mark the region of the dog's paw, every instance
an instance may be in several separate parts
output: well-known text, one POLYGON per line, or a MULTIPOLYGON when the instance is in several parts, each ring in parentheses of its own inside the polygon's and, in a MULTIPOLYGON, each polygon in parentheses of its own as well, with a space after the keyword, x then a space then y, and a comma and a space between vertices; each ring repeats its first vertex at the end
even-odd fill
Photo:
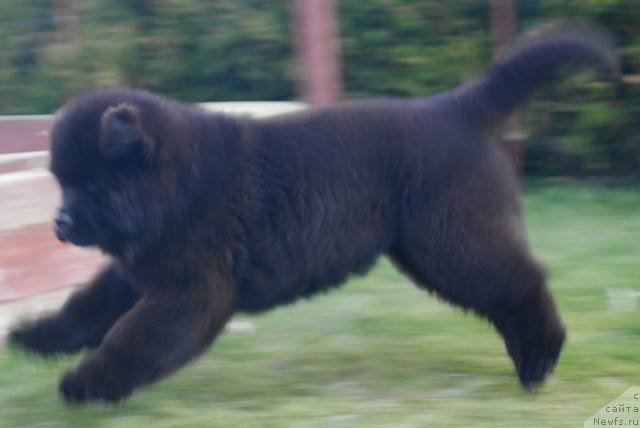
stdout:
POLYGON ((90 401, 100 400, 111 403, 116 403, 130 395, 133 389, 126 386, 126 383, 110 376, 103 372, 81 369, 76 369, 68 372, 64 375, 59 384, 59 391, 65 401, 70 404, 78 404, 90 401))
POLYGON ((538 337, 536 341, 526 341, 523 347, 520 351, 520 357, 516 364, 519 379, 523 387, 528 390, 532 391, 542 384, 547 375, 553 371, 560 353, 565 337, 564 329, 548 333, 542 337, 538 337))
POLYGON ((63 352, 69 352, 74 350, 70 343, 70 335, 65 332, 65 329, 61 322, 55 319, 48 319, 24 323, 15 327, 9 332, 8 339, 9 343, 23 348, 29 351, 37 353, 45 356, 63 352))

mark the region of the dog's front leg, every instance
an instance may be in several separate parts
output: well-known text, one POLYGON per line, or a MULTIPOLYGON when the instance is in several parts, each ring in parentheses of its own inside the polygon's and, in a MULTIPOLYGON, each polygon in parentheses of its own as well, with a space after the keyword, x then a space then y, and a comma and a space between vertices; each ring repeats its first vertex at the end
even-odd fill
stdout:
POLYGON ((214 284, 201 284, 169 291, 165 290, 144 294, 131 310, 118 320, 105 337, 100 347, 83 359, 77 367, 67 372, 60 382, 60 391, 67 402, 78 402, 100 399, 108 401, 117 401, 127 396, 138 386, 152 382, 177 369, 207 348, 232 314, 234 302, 234 288, 228 281, 219 281, 214 284))

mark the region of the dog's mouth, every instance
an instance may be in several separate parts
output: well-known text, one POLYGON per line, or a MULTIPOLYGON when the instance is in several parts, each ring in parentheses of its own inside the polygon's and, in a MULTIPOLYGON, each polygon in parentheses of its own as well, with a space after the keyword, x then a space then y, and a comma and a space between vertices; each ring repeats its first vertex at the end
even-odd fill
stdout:
POLYGON ((77 221, 74 221, 71 216, 61 212, 54 220, 54 232, 58 240, 62 243, 67 243, 82 247, 96 245, 97 243, 96 239, 86 230, 78 225, 77 221))
POLYGON ((76 246, 83 247, 93 246, 97 244, 94 240, 87 236, 69 231, 62 231, 55 227, 54 229, 57 239, 62 243, 67 244, 71 244, 76 246))

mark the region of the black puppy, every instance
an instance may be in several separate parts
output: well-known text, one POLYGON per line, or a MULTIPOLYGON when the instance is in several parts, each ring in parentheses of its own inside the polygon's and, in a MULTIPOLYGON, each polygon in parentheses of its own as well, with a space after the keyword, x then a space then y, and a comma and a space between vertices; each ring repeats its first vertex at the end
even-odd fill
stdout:
POLYGON ((517 180, 510 164, 492 142, 511 113, 542 84, 557 78, 564 65, 588 64, 615 69, 616 62, 607 40, 591 30, 571 28, 527 40, 484 76, 451 91, 427 98, 362 100, 259 121, 209 113, 195 107, 168 101, 143 91, 120 88, 97 89, 70 101, 61 111, 51 134, 51 169, 63 190, 63 203, 55 225, 59 239, 83 246, 96 246, 112 256, 113 262, 86 287, 70 297, 60 312, 16 328, 10 336, 13 341, 40 353, 72 352, 85 347, 97 347, 61 380, 60 389, 66 400, 120 400, 137 388, 175 370, 206 349, 235 311, 262 311, 340 285, 351 273, 364 273, 381 254, 386 254, 421 287, 491 320, 503 337, 524 387, 541 382, 554 365, 566 335, 539 264, 532 258, 522 224, 517 180))

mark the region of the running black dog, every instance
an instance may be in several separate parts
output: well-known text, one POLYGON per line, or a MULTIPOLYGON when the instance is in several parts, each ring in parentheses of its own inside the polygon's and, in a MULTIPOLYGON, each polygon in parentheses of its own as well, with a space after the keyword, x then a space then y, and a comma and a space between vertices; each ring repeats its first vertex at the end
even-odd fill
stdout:
POLYGON ((590 65, 615 70, 616 61, 608 41, 593 30, 571 27, 525 41, 485 75, 448 92, 425 98, 367 100, 347 102, 259 121, 211 113, 136 90, 121 88, 96 89, 70 101, 61 111, 52 131, 51 168, 63 191, 63 203, 54 225, 59 239, 83 246, 97 246, 114 260, 88 286, 71 296, 60 312, 15 328, 10 340, 44 354, 96 348, 61 379, 60 390, 68 401, 99 399, 115 401, 173 371, 206 349, 235 311, 263 311, 340 285, 351 273, 364 273, 380 255, 386 254, 421 287, 489 319, 503 337, 523 386, 539 384, 553 367, 566 335, 541 269, 530 253, 523 227, 517 180, 508 159, 493 144, 511 113, 539 86, 557 78, 565 65, 590 65))

